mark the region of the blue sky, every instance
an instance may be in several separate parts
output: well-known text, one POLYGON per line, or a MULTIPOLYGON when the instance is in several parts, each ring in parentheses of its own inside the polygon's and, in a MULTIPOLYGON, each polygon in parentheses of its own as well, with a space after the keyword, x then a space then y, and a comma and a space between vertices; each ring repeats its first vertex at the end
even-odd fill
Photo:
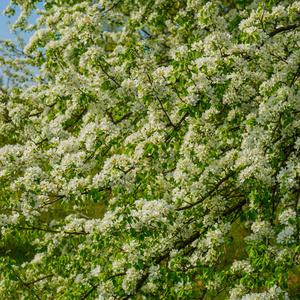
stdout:
MULTIPOLYGON (((15 42, 15 35, 10 32, 10 29, 8 24, 9 20, 12 23, 17 19, 20 11, 16 10, 16 15, 12 18, 7 18, 9 17, 3 15, 3 12, 9 4, 11 0, 0 0, 0 40, 7 39, 9 39, 15 42)), ((22 33, 21 35, 24 39, 27 43, 28 42, 30 37, 31 37, 32 33, 22 33)), ((29 23, 34 23, 36 18, 36 15, 32 15, 29 20, 29 23)), ((2 75, 4 78, 4 83, 5 85, 7 80, 3 74, 0 68, 0 76, 2 75)), ((42 4, 40 4, 38 8, 42 8, 42 4)))
MULTIPOLYGON (((9 4, 10 0, 0 0, 0 13, 1 11, 0 18, 0 39, 10 39, 14 40, 14 36, 11 32, 10 34, 10 29, 8 23, 9 21, 13 23, 17 18, 19 14, 20 10, 16 10, 16 15, 12 18, 7 18, 9 17, 3 15, 3 12, 9 4)), ((31 35, 31 33, 26 34, 22 33, 22 37, 27 41, 28 41, 31 35)), ((34 23, 36 18, 36 14, 33 14, 29 19, 29 23, 34 23)), ((42 3, 39 3, 38 8, 42 9, 43 5, 42 3)))
POLYGON ((2 15, 4 14, 2 13, 8 5, 10 1, 8 0, 1 0, 0 3, 0 9, 1 13, 0 18, 0 39, 12 39, 13 37, 13 36, 10 32, 10 30, 7 23, 10 19, 7 17, 2 15))

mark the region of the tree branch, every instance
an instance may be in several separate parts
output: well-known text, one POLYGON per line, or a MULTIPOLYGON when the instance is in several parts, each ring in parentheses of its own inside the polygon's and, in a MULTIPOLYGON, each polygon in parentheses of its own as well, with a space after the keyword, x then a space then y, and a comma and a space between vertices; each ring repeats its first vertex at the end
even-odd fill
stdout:
POLYGON ((298 23, 286 25, 286 26, 279 27, 267 34, 271 37, 272 37, 279 33, 290 30, 294 29, 298 27, 300 27, 300 22, 298 22, 298 23))
POLYGON ((211 195, 218 187, 233 175, 237 172, 232 172, 230 173, 222 179, 211 189, 207 195, 203 197, 198 201, 188 206, 183 207, 176 209, 178 211, 185 210, 193 207, 201 203, 211 195))

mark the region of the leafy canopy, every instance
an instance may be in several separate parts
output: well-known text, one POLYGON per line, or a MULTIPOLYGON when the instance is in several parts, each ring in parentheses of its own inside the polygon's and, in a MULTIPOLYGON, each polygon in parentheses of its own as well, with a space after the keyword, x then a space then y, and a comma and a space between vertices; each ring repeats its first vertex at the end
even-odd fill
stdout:
POLYGON ((13 15, 18 5, 23 9, 12 29, 33 32, 29 44, 16 45, 9 41, 1 41, 1 64, 10 78, 10 87, 0 87, 0 216, 1 230, 0 291, 1 299, 163 299, 296 299, 297 293, 292 285, 299 269, 300 119, 300 2, 289 0, 252 1, 162 0, 113 0, 73 1, 49 0, 44 3, 44 9, 36 11, 37 0, 12 0, 5 14, 13 15), (27 19, 34 10, 40 15, 35 25, 28 25, 27 19), (33 73, 32 67, 38 68, 40 74, 33 73))

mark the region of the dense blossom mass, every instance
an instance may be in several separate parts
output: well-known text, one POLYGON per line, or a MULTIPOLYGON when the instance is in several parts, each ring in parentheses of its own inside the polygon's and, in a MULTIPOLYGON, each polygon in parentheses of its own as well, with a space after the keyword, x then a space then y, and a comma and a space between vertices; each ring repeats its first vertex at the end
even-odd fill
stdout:
POLYGON ((0 64, 10 78, 10 85, 0 87, 0 222, 1 226, 0 261, 0 299, 212 299, 249 300, 296 299, 300 257, 299 237, 300 223, 300 2, 289 0, 229 0, 225 1, 191 0, 46 0, 42 10, 35 9, 40 0, 12 0, 5 12, 8 16, 14 15, 18 6, 22 11, 11 29, 33 33, 29 43, 14 44, 10 41, 1 41, 0 64), (31 13, 38 13, 36 24, 27 24, 31 13))

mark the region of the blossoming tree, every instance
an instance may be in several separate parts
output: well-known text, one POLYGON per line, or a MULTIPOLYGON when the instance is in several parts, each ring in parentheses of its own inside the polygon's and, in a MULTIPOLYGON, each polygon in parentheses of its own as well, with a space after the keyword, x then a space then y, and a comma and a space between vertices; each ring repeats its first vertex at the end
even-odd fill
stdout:
POLYGON ((0 222, 1 226, 0 299, 241 299, 296 299, 291 290, 293 274, 299 272, 300 188, 300 2, 289 0, 230 0, 226 1, 188 0, 47 0, 44 10, 36 11, 37 0, 12 0, 5 14, 13 15, 17 6, 21 6, 21 14, 12 29, 33 32, 29 44, 18 46, 9 41, 2 41, 0 65, 9 67, 10 87, 0 87, 0 222), (34 10, 40 15, 35 25, 27 25, 27 19, 34 10), (27 253, 21 260, 15 255, 13 241, 27 253), (239 259, 230 258, 231 250, 243 252, 239 259), (244 237, 233 236, 233 229, 238 225, 244 237), (38 75, 32 73, 32 66, 39 69, 38 75))

